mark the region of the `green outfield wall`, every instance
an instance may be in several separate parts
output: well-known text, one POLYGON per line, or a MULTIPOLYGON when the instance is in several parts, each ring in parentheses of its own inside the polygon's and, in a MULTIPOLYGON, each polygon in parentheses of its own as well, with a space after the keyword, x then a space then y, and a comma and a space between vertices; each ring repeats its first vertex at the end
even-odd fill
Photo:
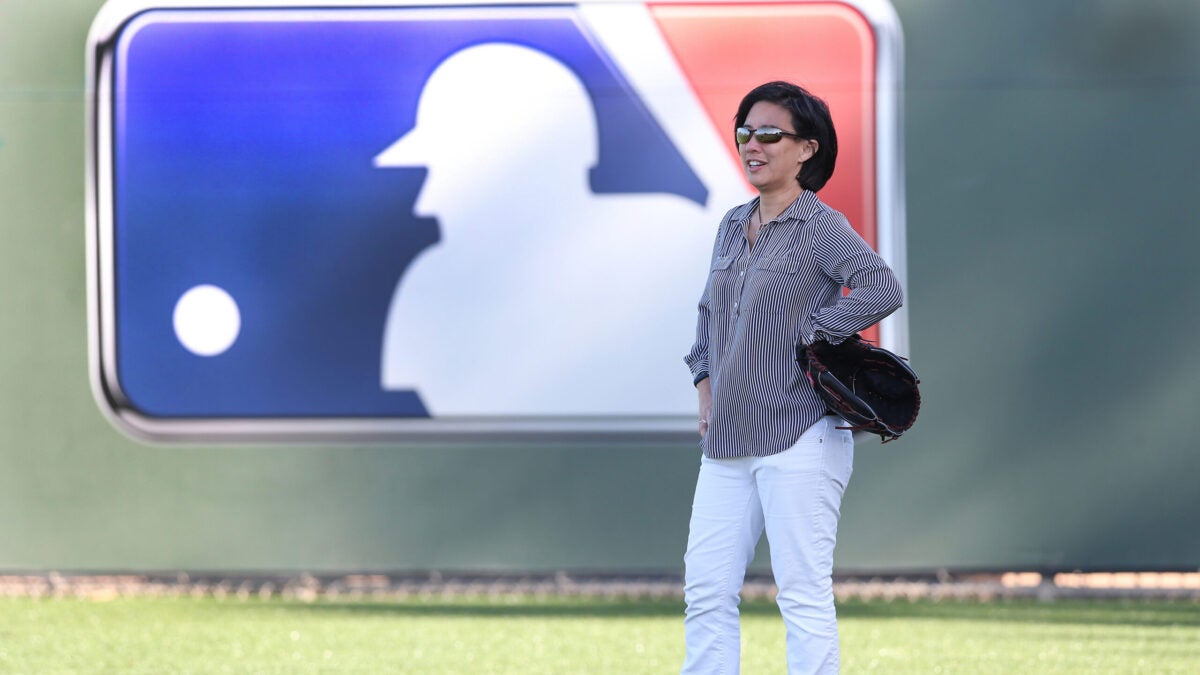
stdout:
MULTIPOLYGON (((1200 568, 1200 353, 1193 344, 1200 331, 1200 224, 1196 204, 1200 173, 1200 5, 1191 0, 993 1, 895 0, 906 38, 904 102, 911 358, 925 382, 923 412, 915 429, 894 445, 863 440, 843 512, 837 563, 842 570, 960 568, 1200 568)), ((85 264, 84 57, 86 33, 100 0, 0 0, 0 570, 576 570, 679 571, 699 450, 693 445, 399 447, 379 446, 157 447, 132 442, 109 425, 93 400, 88 381, 85 264)))

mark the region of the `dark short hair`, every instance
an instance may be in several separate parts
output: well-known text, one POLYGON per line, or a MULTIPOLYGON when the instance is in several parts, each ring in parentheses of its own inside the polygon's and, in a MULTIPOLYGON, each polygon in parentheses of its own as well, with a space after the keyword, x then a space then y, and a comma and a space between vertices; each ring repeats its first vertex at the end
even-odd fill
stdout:
POLYGON ((785 81, 773 81, 754 88, 742 99, 735 117, 735 128, 743 126, 752 106, 762 100, 779 105, 790 112, 795 133, 802 138, 818 141, 818 151, 803 164, 796 178, 802 188, 815 192, 819 191, 833 174, 838 150, 836 133, 827 104, 800 86, 785 81))

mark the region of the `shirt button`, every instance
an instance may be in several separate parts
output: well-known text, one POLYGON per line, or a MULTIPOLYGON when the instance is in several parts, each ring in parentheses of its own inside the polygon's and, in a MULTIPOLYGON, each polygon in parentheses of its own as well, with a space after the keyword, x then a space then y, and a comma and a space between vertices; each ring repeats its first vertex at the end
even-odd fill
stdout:
POLYGON ((745 270, 743 270, 740 272, 740 276, 744 277, 745 274, 745 270))

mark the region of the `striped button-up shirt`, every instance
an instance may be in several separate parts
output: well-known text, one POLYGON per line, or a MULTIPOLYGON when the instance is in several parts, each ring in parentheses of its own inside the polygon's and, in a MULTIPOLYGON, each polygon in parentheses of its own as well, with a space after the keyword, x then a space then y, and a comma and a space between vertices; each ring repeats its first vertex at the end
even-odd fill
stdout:
POLYGON ((826 406, 816 394, 796 359, 796 345, 822 339, 835 344, 883 319, 902 305, 903 292, 892 270, 851 227, 844 215, 826 206, 812 191, 806 191, 775 219, 762 226, 752 249, 745 234, 747 224, 759 203, 758 197, 726 214, 718 230, 707 283, 700 300, 696 340, 685 360, 696 379, 709 374, 713 398, 709 427, 700 444, 705 454, 712 458, 771 455, 790 448, 805 430, 826 414, 826 406))

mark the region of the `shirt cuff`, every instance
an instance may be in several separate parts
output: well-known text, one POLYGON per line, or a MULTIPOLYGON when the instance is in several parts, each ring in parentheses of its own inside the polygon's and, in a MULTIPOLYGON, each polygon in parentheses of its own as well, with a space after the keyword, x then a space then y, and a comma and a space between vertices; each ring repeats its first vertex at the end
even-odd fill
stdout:
POLYGON ((811 345, 818 341, 826 342, 831 345, 837 345, 848 339, 849 335, 839 335, 817 328, 814 332, 803 337, 804 344, 811 345))
POLYGON ((696 375, 693 382, 694 386, 698 385, 700 382, 709 377, 709 373, 706 371, 702 371, 696 375))

